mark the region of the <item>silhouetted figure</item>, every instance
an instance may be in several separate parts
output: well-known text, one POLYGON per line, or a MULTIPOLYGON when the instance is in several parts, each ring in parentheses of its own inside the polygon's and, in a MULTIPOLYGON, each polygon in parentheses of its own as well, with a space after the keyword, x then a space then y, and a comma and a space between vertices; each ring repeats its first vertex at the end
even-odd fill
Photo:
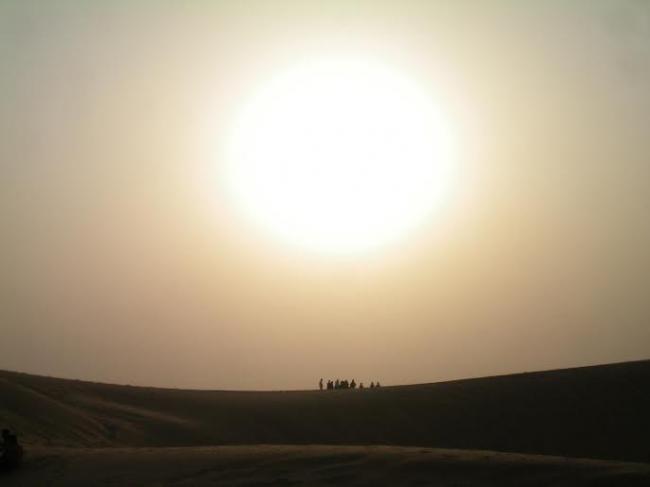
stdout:
POLYGON ((360 382, 359 387, 359 389, 364 389, 364 383, 362 382, 360 382))
POLYGON ((333 390, 334 388, 334 384, 332 380, 328 380, 327 385, 327 389, 329 390, 333 390))
POLYGON ((320 378, 319 383, 319 388, 322 392, 323 388, 323 378, 320 378))
POLYGON ((2 429, 2 443, 0 446, 0 470, 9 470, 18 467, 22 461, 23 451, 22 447, 19 444, 16 435, 11 433, 8 429, 2 429))
POLYGON ((371 382, 370 387, 370 388, 374 388, 375 386, 374 382, 371 382))
POLYGON ((379 381, 377 381, 375 387, 381 387, 381 385, 379 381))
POLYGON ((341 388, 340 387, 340 383, 339 379, 336 379, 334 388, 337 389, 341 388))
POLYGON ((341 383, 341 388, 344 389, 348 389, 348 387, 349 385, 347 380, 343 380, 341 383))
POLYGON ((354 379, 353 378, 350 384, 350 388, 355 389, 357 385, 354 379))

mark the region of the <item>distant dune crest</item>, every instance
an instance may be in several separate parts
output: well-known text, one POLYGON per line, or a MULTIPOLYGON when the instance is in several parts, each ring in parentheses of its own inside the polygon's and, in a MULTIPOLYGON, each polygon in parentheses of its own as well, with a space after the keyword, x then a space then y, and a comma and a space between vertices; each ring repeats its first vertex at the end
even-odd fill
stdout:
POLYGON ((649 462, 648 443, 650 436, 650 360, 627 363, 465 380, 434 384, 377 388, 329 394, 319 391, 271 392, 199 391, 120 386, 43 377, 13 372, 0 372, 0 422, 17 431, 27 445, 74 446, 167 446, 247 444, 388 444, 504 451, 645 462, 649 462))

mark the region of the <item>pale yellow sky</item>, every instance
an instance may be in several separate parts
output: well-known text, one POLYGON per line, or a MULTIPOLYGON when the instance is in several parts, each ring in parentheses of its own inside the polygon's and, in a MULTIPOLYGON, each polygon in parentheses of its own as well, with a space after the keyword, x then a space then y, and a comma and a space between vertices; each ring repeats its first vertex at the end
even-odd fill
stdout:
POLYGON ((96 2, 8 0, 0 8, 0 368, 111 382, 182 387, 260 389, 313 387, 320 377, 408 383, 636 359, 650 358, 650 44, 650 4, 644 1, 336 2, 96 2), (225 197, 217 177, 220 150, 239 107, 256 88, 294 61, 340 52, 385 58, 431 89, 458 134, 457 181, 444 211, 396 244, 370 255, 321 256, 284 247, 250 226, 225 197))

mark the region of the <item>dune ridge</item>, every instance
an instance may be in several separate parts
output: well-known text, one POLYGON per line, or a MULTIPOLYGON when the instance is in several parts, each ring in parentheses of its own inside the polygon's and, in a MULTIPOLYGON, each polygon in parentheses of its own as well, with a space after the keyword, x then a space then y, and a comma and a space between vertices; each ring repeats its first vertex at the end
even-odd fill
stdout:
POLYGON ((430 384, 388 387, 362 390, 256 392, 179 390, 104 384, 46 377, 0 370, 0 422, 17 430, 27 445, 56 447, 163 447, 254 444, 397 445, 512 452, 650 463, 650 360, 616 364, 472 379, 430 384))

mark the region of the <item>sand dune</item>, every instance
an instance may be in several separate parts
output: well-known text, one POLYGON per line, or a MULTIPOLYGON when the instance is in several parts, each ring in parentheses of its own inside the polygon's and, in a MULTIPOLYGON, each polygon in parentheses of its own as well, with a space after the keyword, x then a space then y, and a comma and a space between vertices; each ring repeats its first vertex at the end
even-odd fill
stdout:
POLYGON ((621 364, 368 390, 248 392, 176 390, 112 385, 43 377, 12 372, 0 372, 0 424, 16 429, 27 448, 23 468, 0 476, 3 486, 51 485, 56 486, 120 485, 247 485, 288 486, 292 485, 407 486, 643 486, 650 485, 650 463, 650 453, 650 361, 621 364))
POLYGON ((4 476, 2 484, 10 487, 33 485, 65 486, 122 485, 151 485, 308 486, 333 485, 358 486, 488 486, 511 487, 555 486, 578 487, 583 486, 640 487, 650 485, 650 465, 487 452, 396 447, 254 445, 250 446, 80 449, 40 448, 33 450, 21 471, 4 476))
POLYGON ((0 372, 0 422, 16 429, 27 444, 72 447, 158 447, 245 444, 382 444, 489 450, 641 462, 650 462, 650 361, 513 375, 431 384, 363 390, 264 392, 193 391, 111 385, 43 377, 12 372, 0 372))

